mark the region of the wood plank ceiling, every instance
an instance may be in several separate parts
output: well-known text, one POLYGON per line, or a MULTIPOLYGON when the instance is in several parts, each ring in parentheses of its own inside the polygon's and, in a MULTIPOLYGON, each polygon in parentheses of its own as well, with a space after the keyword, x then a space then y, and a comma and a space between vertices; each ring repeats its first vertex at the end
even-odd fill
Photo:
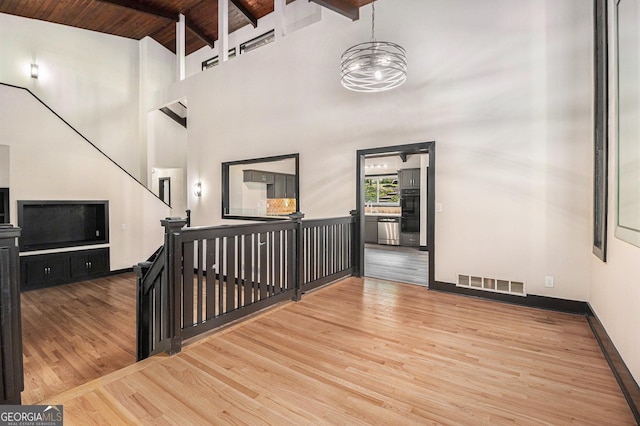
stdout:
MULTIPOLYGON (((171 51, 175 53, 176 24, 179 13, 184 14, 187 26, 186 43, 186 53, 190 54, 206 45, 212 46, 218 38, 218 0, 28 0, 0 0, 0 12, 13 15, 56 23, 123 37, 139 40, 148 35, 171 51)), ((229 33, 247 25, 257 26, 257 20, 274 11, 274 0, 229 0, 229 33)), ((359 8, 374 0, 308 0, 355 20, 359 18, 359 8)), ((288 4, 295 0, 286 0, 288 4)))

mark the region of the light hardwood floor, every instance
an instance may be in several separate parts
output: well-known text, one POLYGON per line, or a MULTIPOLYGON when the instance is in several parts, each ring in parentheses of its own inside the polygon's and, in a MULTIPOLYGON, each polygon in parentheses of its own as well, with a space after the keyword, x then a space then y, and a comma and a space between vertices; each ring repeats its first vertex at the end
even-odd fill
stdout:
POLYGON ((25 383, 22 399, 24 404, 34 404, 45 398, 50 397, 135 363, 136 339, 135 311, 136 307, 135 275, 131 273, 21 293, 21 298, 25 383))
POLYGON ((285 303, 191 345, 174 357, 157 356, 43 402, 64 404, 65 424, 258 424, 532 424, 635 425, 631 412, 583 316, 532 309, 431 291, 422 287, 379 280, 350 278, 305 295, 300 303, 285 303))

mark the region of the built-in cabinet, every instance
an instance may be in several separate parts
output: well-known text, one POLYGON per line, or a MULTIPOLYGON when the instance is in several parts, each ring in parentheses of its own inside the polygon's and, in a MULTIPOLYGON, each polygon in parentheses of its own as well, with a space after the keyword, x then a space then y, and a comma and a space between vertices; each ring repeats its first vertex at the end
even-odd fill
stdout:
POLYGON ((398 170, 398 179, 399 185, 401 190, 406 189, 420 189, 420 171, 419 167, 414 169, 404 169, 398 170))
POLYGON ((256 170, 247 169, 243 171, 243 182, 253 182, 269 184, 274 184, 274 173, 256 170))
POLYGON ((21 290, 23 291, 86 280, 106 275, 109 271, 109 248, 97 248, 99 249, 33 255, 20 257, 21 279, 21 290))
POLYGON ((278 198, 296 198, 295 175, 284 174, 274 173, 274 184, 267 184, 267 198, 271 199, 278 198))
POLYGON ((18 224, 23 229, 19 241, 20 253, 20 286, 22 291, 86 280, 107 275, 110 270, 110 253, 108 247, 79 250, 78 246, 101 245, 109 243, 109 228, 108 201, 90 200, 86 201, 18 200, 18 224))
POLYGON ((266 185, 268 199, 288 198, 296 198, 297 191, 295 175, 282 173, 270 172, 249 169, 245 169, 243 172, 243 182, 250 182, 265 183, 266 185))

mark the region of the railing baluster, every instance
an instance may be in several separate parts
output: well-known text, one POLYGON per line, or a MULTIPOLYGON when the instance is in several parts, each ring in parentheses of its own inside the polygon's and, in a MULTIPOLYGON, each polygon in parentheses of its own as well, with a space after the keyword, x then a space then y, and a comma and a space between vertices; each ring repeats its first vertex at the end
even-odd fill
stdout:
POLYGON ((195 323, 194 318, 194 242, 185 242, 183 245, 183 287, 182 291, 183 295, 182 324, 182 328, 186 328, 191 326, 195 323))
POLYGON ((222 316, 224 313, 224 303, 225 274, 224 261, 226 249, 225 243, 227 238, 218 238, 218 266, 217 275, 218 279, 217 282, 218 286, 217 299, 217 311, 216 316, 222 316))
POLYGON ((236 276, 234 290, 234 297, 236 309, 242 308, 242 295, 243 291, 242 284, 242 276, 243 246, 243 240, 242 235, 238 235, 236 239, 236 253, 235 257, 236 261, 236 276))
POLYGON ((253 236, 253 302, 255 303, 260 300, 260 274, 259 276, 260 268, 260 242, 261 234, 255 233, 253 236))
POLYGON ((281 264, 281 232, 276 230, 273 234, 273 259, 271 263, 273 270, 273 278, 272 282, 274 295, 279 293, 282 291, 281 284, 282 271, 281 264))
POLYGON ((215 305, 216 285, 215 287, 216 279, 216 271, 214 267, 216 256, 215 243, 216 245, 216 239, 206 239, 206 260, 205 264, 206 274, 206 314, 205 319, 208 320, 215 317, 215 305))
POLYGON ((199 325, 203 320, 203 291, 204 293, 203 277, 204 271, 206 267, 205 263, 206 261, 204 258, 204 248, 205 240, 198 240, 197 265, 197 301, 196 299, 197 307, 197 320, 196 320, 199 325))
POLYGON ((253 301, 252 293, 253 289, 253 282, 254 280, 252 271, 253 263, 252 255, 253 249, 253 234, 246 234, 243 236, 244 242, 244 273, 243 290, 244 288, 243 306, 249 306, 253 301))
POLYGON ((227 237, 226 252, 227 257, 226 268, 226 276, 225 285, 226 289, 225 293, 226 299, 225 314, 234 310, 235 278, 235 237, 227 237))
POLYGON ((261 233, 259 237, 260 242, 259 243, 260 250, 259 255, 259 260, 258 264, 259 272, 260 300, 265 300, 268 296, 268 258, 267 254, 268 244, 268 233, 261 233))

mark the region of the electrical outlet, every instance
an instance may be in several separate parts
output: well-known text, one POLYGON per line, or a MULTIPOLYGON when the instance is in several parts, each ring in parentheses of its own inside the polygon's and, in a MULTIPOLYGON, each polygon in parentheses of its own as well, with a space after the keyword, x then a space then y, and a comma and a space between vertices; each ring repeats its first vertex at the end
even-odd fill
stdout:
POLYGON ((552 276, 545 276, 545 287, 549 288, 553 288, 554 286, 554 277, 552 276))

